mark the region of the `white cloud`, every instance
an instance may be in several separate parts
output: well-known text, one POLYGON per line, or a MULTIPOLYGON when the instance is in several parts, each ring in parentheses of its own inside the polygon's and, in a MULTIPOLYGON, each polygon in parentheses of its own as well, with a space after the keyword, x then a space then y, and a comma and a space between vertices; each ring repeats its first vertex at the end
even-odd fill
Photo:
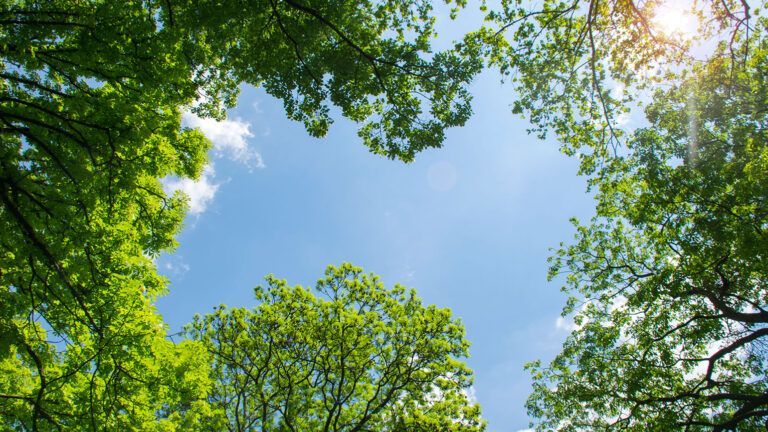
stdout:
POLYGON ((609 307, 609 311, 612 312, 619 310, 621 310, 626 309, 628 300, 624 295, 618 295, 613 298, 611 303, 609 307))
MULTIPOLYGON (((213 156, 217 158, 225 157, 246 166, 250 169, 265 167, 260 154, 249 146, 248 138, 255 137, 250 128, 251 124, 240 119, 218 121, 214 119, 200 117, 190 112, 183 112, 182 117, 183 126, 199 129, 213 143, 213 156)), ((205 212, 218 190, 222 182, 217 182, 213 162, 210 162, 205 168, 200 178, 196 180, 185 178, 168 177, 162 180, 164 190, 170 195, 177 191, 181 191, 189 197, 189 213, 193 215, 199 215, 205 212)))
POLYGON ((167 178, 162 180, 163 186, 167 194, 171 195, 177 191, 183 191, 189 198, 189 212, 194 215, 198 215, 204 212, 209 204, 213 199, 220 185, 214 182, 215 173, 212 165, 207 165, 198 181, 187 178, 167 178))
POLYGON ((247 139, 255 136, 250 130, 250 123, 238 119, 230 120, 226 119, 221 121, 209 118, 202 118, 190 112, 183 112, 182 123, 190 128, 198 128, 213 144, 215 156, 226 157, 247 166, 251 169, 256 168, 263 168, 264 164, 261 155, 250 147, 247 139))
POLYGON ((565 318, 561 316, 558 316, 555 322, 555 328, 562 331, 571 332, 577 329, 576 324, 570 319, 565 318))
POLYGON ((625 85, 622 83, 617 83, 612 87, 611 92, 611 97, 615 99, 619 99, 623 98, 625 90, 625 85))
POLYGON ((621 127, 629 124, 631 120, 630 114, 625 112, 623 113, 618 114, 614 120, 617 125, 621 127))
POLYGON ((190 266, 185 262, 182 256, 178 255, 172 255, 164 257, 162 267, 168 274, 175 276, 182 276, 190 270, 190 266))
MULTIPOLYGON (((582 304, 578 311, 575 315, 571 315, 566 317, 558 316, 555 322, 555 326, 556 330, 570 333, 574 331, 581 330, 586 324, 590 322, 590 318, 586 313, 588 308, 592 305, 592 301, 588 300, 582 304)), ((611 311, 624 306, 626 302, 626 297, 620 296, 615 299, 611 307, 611 311)), ((603 325, 613 325, 610 323, 604 323, 603 325)))
POLYGON ((474 385, 471 385, 467 388, 465 388, 461 390, 461 391, 467 399, 469 403, 474 404, 479 403, 474 385))

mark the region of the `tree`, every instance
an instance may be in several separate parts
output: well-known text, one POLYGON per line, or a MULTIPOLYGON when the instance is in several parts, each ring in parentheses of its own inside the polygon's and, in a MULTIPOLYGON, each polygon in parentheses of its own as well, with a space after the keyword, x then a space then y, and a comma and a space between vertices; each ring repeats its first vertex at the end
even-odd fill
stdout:
POLYGON ((750 2, 738 0, 717 0, 693 2, 686 6, 694 19, 699 18, 697 35, 687 36, 661 29, 653 22, 656 15, 664 13, 670 2, 659 0, 548 0, 537 2, 518 0, 503 0, 487 16, 488 26, 466 36, 467 55, 474 50, 483 50, 490 66, 497 68, 514 86, 513 112, 525 116, 532 124, 530 131, 542 138, 554 133, 566 155, 578 155, 581 161, 580 174, 593 175, 606 159, 622 153, 627 136, 621 120, 656 87, 678 82, 697 63, 708 58, 709 51, 691 49, 702 43, 722 40, 727 44, 722 53, 735 61, 743 58, 743 46, 735 42, 753 35, 753 19, 759 12, 750 2))
POLYGON ((768 270, 766 266, 768 213, 768 19, 764 18, 756 20, 749 36, 723 41, 708 61, 697 65, 674 88, 657 90, 646 110, 649 125, 632 133, 626 155, 608 160, 593 183, 597 189, 597 214, 589 225, 579 225, 575 244, 560 249, 552 262, 551 275, 568 272, 566 289, 573 294, 563 314, 575 313, 576 330, 569 336, 562 351, 547 368, 534 361, 530 366, 534 379, 534 390, 527 405, 540 430, 672 430, 751 431, 764 430, 768 411, 768 270), (736 60, 733 52, 744 53, 736 60))
POLYGON ((3 428, 14 430, 57 430, 143 428, 156 420, 156 412, 177 388, 205 388, 205 364, 197 360, 190 344, 177 347, 165 339, 165 327, 151 304, 165 288, 165 280, 156 274, 152 257, 174 245, 173 237, 183 218, 184 202, 181 196, 165 197, 157 178, 175 173, 192 177, 201 170, 209 143, 196 131, 180 131, 180 105, 193 99, 197 88, 179 45, 162 32, 156 32, 149 12, 138 3, 60 2, 4 2, 0 14, 3 63, 0 87, 0 241, 2 245, 0 284, 0 360, 4 372, 0 379, 0 409, 3 428), (185 358, 187 373, 164 375, 165 365, 174 363, 185 358))
POLYGON ((491 26, 467 36, 467 46, 482 46, 491 63, 513 82, 517 94, 512 111, 528 116, 540 138, 554 132, 566 154, 579 156, 581 174, 589 176, 590 189, 597 191, 597 215, 590 225, 578 225, 576 244, 561 248, 552 260, 551 277, 568 272, 565 289, 572 294, 563 314, 574 314, 577 326, 561 352, 547 368, 532 362, 534 389, 527 405, 540 430, 728 430, 760 430, 768 411, 765 356, 765 176, 766 108, 765 85, 765 21, 755 3, 729 0, 691 3, 690 12, 699 20, 698 36, 688 37, 658 29, 653 20, 664 2, 624 0, 546 1, 539 6, 520 1, 504 1, 486 16, 491 26), (619 120, 653 94, 653 102, 646 109, 650 126, 628 133, 619 120), (692 49, 710 44, 715 50, 692 49))
POLYGON ((428 44, 434 34, 430 2, 407 0, 376 3, 273 1, 202 1, 166 0, 136 2, 7 0, 0 4, 0 155, 0 275, 0 425, 15 430, 148 428, 158 415, 170 421, 198 405, 193 389, 205 384, 204 356, 194 342, 176 346, 164 338, 166 330, 152 303, 166 288, 166 281, 156 273, 153 258, 174 247, 186 207, 183 195, 166 196, 158 180, 169 175, 196 178, 202 170, 210 143, 198 131, 180 128, 182 110, 220 118, 234 101, 241 82, 264 86, 269 93, 283 100, 288 117, 304 122, 311 135, 322 136, 330 125, 329 105, 338 106, 344 116, 363 124, 360 134, 372 151, 408 161, 422 148, 440 146, 444 128, 462 124, 470 113, 466 85, 479 67, 478 61, 464 59, 452 52, 432 53, 428 44), (180 362, 173 373, 163 366, 169 356, 180 362), (182 409, 170 412, 172 399, 182 409))
POLYGON ((209 395, 211 405, 222 417, 210 430, 246 431, 253 430, 330 431, 479 431, 484 429, 478 406, 470 401, 466 392, 471 384, 471 372, 459 359, 468 356, 463 326, 452 318, 449 310, 423 305, 414 292, 399 285, 387 290, 375 275, 365 275, 360 268, 344 263, 341 267, 329 266, 314 293, 299 286, 289 287, 284 280, 267 277, 268 287, 255 289, 258 306, 252 310, 219 308, 204 317, 197 317, 188 328, 190 336, 204 345, 212 357, 214 386, 209 395))

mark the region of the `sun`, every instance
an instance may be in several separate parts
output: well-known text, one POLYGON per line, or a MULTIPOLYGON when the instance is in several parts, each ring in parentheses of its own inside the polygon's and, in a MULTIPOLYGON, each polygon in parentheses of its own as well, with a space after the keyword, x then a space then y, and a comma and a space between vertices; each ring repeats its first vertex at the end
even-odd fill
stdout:
POLYGON ((694 38, 696 31, 696 21, 692 15, 685 10, 686 2, 673 1, 663 3, 658 6, 652 19, 653 26, 658 31, 669 37, 678 37, 686 39, 694 38))

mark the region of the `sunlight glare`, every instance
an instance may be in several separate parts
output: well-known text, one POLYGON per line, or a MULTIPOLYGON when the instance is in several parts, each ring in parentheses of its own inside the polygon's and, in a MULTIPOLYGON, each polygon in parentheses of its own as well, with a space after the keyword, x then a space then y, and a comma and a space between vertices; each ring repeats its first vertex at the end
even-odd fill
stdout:
POLYGON ((696 34, 697 29, 695 17, 690 14, 686 9, 686 2, 673 1, 660 4, 652 20, 655 28, 664 34, 669 37, 677 37, 687 39, 693 38, 696 34))

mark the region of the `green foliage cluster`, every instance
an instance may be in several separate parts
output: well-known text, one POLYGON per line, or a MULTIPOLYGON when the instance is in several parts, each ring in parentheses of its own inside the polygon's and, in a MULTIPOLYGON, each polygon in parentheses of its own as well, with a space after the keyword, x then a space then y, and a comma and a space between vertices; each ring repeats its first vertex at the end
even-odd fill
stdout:
POLYGON ((652 18, 664 2, 606 1, 545 1, 539 8, 520 1, 502 2, 502 8, 487 15, 497 29, 486 28, 467 37, 484 43, 490 62, 510 77, 520 95, 512 110, 527 116, 540 136, 554 131, 567 154, 578 155, 591 189, 596 192, 596 216, 587 225, 574 221, 577 231, 575 243, 561 247, 551 259, 550 278, 566 275, 564 290, 572 294, 562 314, 575 319, 575 328, 560 353, 547 367, 536 361, 528 365, 535 384, 527 404, 537 430, 763 431, 768 413, 768 279, 766 230, 768 226, 768 86, 768 22, 751 2, 727 1, 700 2, 690 7, 700 21, 699 35, 691 40, 657 31, 652 18), (625 132, 619 120, 637 103, 644 102, 648 126, 625 132), (691 48, 699 43, 716 47, 702 55, 691 48))
POLYGON ((54 0, 0 0, 0 427, 4 430, 397 430, 483 430, 478 408, 465 394, 472 376, 460 359, 468 354, 462 326, 445 310, 425 306, 402 286, 387 291, 375 278, 350 265, 329 269, 314 293, 273 278, 255 293, 260 304, 253 310, 221 308, 191 323, 185 342, 171 342, 153 304, 168 282, 156 273, 154 258, 173 247, 187 207, 184 195, 167 196, 159 181, 166 176, 199 177, 211 144, 199 131, 181 127, 182 111, 219 119, 234 103, 241 82, 259 86, 282 101, 288 117, 303 123, 311 136, 324 136, 332 122, 331 107, 359 124, 362 141, 372 152, 408 162, 421 150, 442 145, 446 128, 464 124, 471 112, 467 85, 486 63, 511 80, 517 93, 512 110, 527 117, 540 138, 554 132, 566 154, 577 156, 597 200, 596 216, 589 224, 578 224, 575 243, 561 247, 551 261, 551 277, 567 273, 565 290, 572 294, 563 314, 574 315, 576 327, 551 365, 529 364, 535 384, 527 406, 539 430, 762 430, 768 413, 768 279, 766 230, 768 226, 768 24, 755 3, 739 0, 716 0, 693 3, 691 11, 700 21, 698 38, 658 31, 652 17, 665 2, 625 0, 504 0, 487 14, 487 26, 469 34, 452 51, 432 52, 429 43, 435 35, 431 1, 421 0, 348 1, 344 0, 148 0, 137 2, 54 0), (644 104, 648 125, 628 132, 620 121, 638 104, 644 104), (716 47, 702 57, 692 48, 701 41, 716 47))
POLYGON ((184 195, 166 196, 159 179, 169 176, 198 178, 211 144, 199 131, 181 128, 181 112, 187 108, 200 115, 218 118, 234 103, 240 83, 256 84, 283 101, 289 118, 302 121, 311 135, 322 136, 331 124, 330 105, 338 107, 344 116, 361 123, 360 135, 373 152, 408 161, 421 149, 441 145, 446 127, 461 125, 471 113, 466 86, 481 64, 451 52, 432 53, 429 44, 434 34, 430 2, 413 0, 376 2, 322 1, 218 1, 152 0, 139 2, 51 0, 7 0, 0 2, 0 300, 0 428, 10 430, 95 430, 134 429, 185 430, 211 413, 204 397, 211 385, 208 356, 198 342, 171 343, 152 302, 165 291, 167 281, 156 273, 154 258, 173 248, 186 208, 184 195))
POLYGON ((180 130, 180 108, 193 99, 199 86, 191 79, 180 44, 164 32, 158 32, 152 15, 139 2, 123 6, 115 2, 5 2, 0 13, 0 45, 3 57, 0 114, 0 242, 2 246, 0 284, 0 356, 4 371, 0 385, 0 408, 4 427, 13 430, 65 430, 138 427, 155 422, 157 407, 187 392, 196 394, 207 386, 204 365, 186 345, 175 346, 165 339, 165 326, 151 303, 164 290, 166 282, 156 273, 153 257, 175 245, 174 238, 186 210, 183 196, 166 197, 158 179, 171 174, 194 176, 200 172, 210 144, 198 131, 180 130), (172 372, 193 378, 176 384, 172 372))
POLYGON ((658 92, 646 111, 651 125, 636 131, 630 139, 631 155, 611 163, 599 185, 597 215, 590 225, 578 225, 577 243, 560 250, 553 261, 552 273, 568 270, 568 288, 581 296, 573 297, 565 313, 577 312, 579 327, 567 340, 563 351, 547 369, 531 366, 537 383, 528 405, 534 415, 545 418, 544 426, 566 430, 613 428, 625 430, 763 430, 768 408, 768 325, 766 274, 768 198, 768 154, 765 112, 768 102, 766 38, 756 42, 755 54, 734 74, 724 57, 695 69, 695 75, 669 91, 658 92))
MULTIPOLYGON (((479 419, 479 407, 467 398, 472 372, 458 359, 468 355, 463 326, 452 318, 449 310, 423 305, 414 292, 398 285, 387 290, 375 275, 365 275, 360 268, 344 264, 340 267, 329 267, 324 278, 319 280, 314 293, 300 286, 289 287, 284 280, 267 277, 268 287, 255 289, 258 305, 252 310, 219 308, 213 313, 197 319, 187 328, 191 338, 201 342, 213 359, 213 377, 216 384, 207 399, 229 431, 270 430, 313 431, 482 431, 485 424, 479 419)), ((211 430, 226 429, 218 425, 211 430)))
MULTIPOLYGON (((704 1, 686 6, 688 12, 699 19, 698 35, 689 38, 677 33, 666 32, 654 24, 654 17, 670 6, 684 7, 685 2, 669 2, 662 0, 546 0, 540 3, 521 0, 502 0, 500 5, 486 13, 487 26, 466 36, 467 45, 476 47, 483 52, 490 66, 496 68, 513 84, 516 94, 512 103, 513 112, 527 118, 532 124, 530 131, 543 138, 552 133, 557 137, 565 154, 578 156, 581 161, 581 174, 592 175, 606 159, 621 153, 627 135, 619 123, 635 104, 643 101, 642 95, 661 85, 676 81, 682 72, 700 60, 691 49, 697 41, 721 38, 753 31, 749 18, 752 11, 748 3, 738 0, 704 1)), ((729 45, 727 50, 735 56, 736 47, 729 45)))

